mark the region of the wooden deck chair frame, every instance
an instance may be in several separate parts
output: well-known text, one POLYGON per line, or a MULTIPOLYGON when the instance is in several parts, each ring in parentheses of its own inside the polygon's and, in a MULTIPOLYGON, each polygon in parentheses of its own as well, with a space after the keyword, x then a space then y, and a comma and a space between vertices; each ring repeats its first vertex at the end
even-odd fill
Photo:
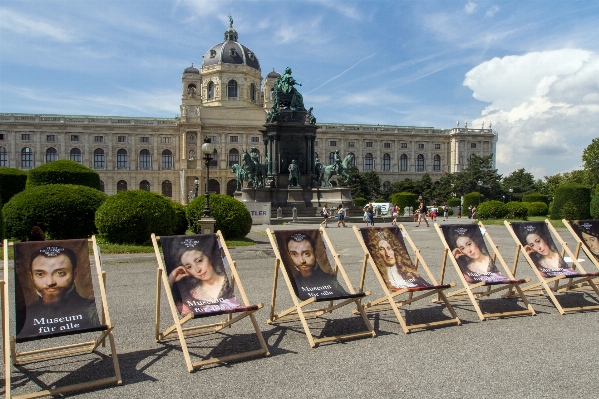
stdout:
MULTIPOLYGON (((574 252, 575 258, 578 259, 581 249, 585 254, 591 263, 593 263, 599 270, 599 261, 595 257, 588 247, 582 241, 578 235, 574 230, 569 221, 564 218, 562 221, 577 243, 574 252)), ((595 285, 599 285, 599 278, 594 279, 595 285)), ((558 240, 563 243, 563 241, 557 233, 558 240)), ((589 285, 584 286, 588 289, 591 289, 589 285)))
MULTIPOLYGON (((284 265, 273 230, 267 229, 267 233, 276 257, 272 292, 270 317, 266 322, 270 324, 296 320, 300 320, 308 340, 310 347, 313 348, 322 343, 334 341, 339 341, 364 337, 376 337, 376 333, 373 328, 365 312, 361 303, 362 298, 370 295, 370 291, 363 292, 364 295, 357 297, 342 300, 336 304, 334 300, 327 300, 329 306, 308 309, 304 310, 305 307, 313 303, 318 303, 316 296, 301 302, 296 295, 290 277, 284 265), (306 319, 316 318, 326 313, 332 313, 333 310, 354 303, 363 320, 367 327, 367 331, 319 338, 314 338, 306 319), (278 313, 275 312, 279 270, 284 279, 294 304, 295 305, 278 313)), ((340 272, 346 284, 350 294, 355 295, 356 293, 340 260, 340 256, 335 250, 324 228, 320 227, 319 231, 321 232, 326 244, 332 255, 335 261, 334 270, 334 275, 340 272)))
POLYGON ((455 282, 440 286, 421 255, 420 251, 413 242, 402 224, 398 226, 415 255, 414 266, 417 270, 420 263, 425 271, 429 279, 434 286, 427 289, 420 287, 399 289, 399 290, 391 292, 388 288, 378 268, 374 262, 363 239, 360 229, 354 224, 353 229, 364 252, 362 267, 361 279, 359 288, 361 292, 364 286, 367 266, 369 264, 385 294, 383 297, 369 302, 363 305, 366 312, 392 309, 399 322, 404 333, 408 334, 411 330, 433 328, 450 324, 461 325, 461 322, 451 305, 442 291, 455 286, 455 282), (426 323, 408 325, 399 311, 399 307, 404 306, 428 297, 432 295, 437 295, 439 300, 443 301, 453 319, 426 323), (399 300, 396 298, 407 293, 407 298, 399 300), (414 296, 415 292, 424 291, 424 293, 414 296))
POLYGON ((546 219, 544 222, 547 226, 549 230, 558 240, 562 246, 562 251, 561 256, 567 254, 571 257, 574 264, 573 269, 581 271, 580 275, 573 276, 561 275, 547 278, 543 277, 535 265, 529 254, 522 250, 522 245, 511 224, 509 221, 504 221, 504 223, 517 245, 512 272, 515 274, 517 270, 517 266, 520 254, 522 254, 537 277, 538 282, 530 284, 522 288, 526 296, 540 296, 547 295, 550 299, 561 315, 563 315, 568 312, 579 312, 593 310, 599 310, 599 305, 595 305, 566 308, 561 305, 554 293, 564 293, 568 291, 574 291, 578 290, 587 284, 590 288, 599 298, 599 290, 597 286, 593 281, 598 275, 593 275, 583 276, 587 273, 568 246, 561 238, 550 222, 546 219))
POLYGON ((14 245, 5 239, 3 248, 4 270, 4 280, 0 282, 2 290, 2 314, 3 356, 5 368, 5 395, 6 399, 33 398, 58 395, 65 393, 87 389, 114 383, 121 386, 122 382, 113 332, 114 326, 110 318, 106 296, 106 274, 102 269, 95 236, 92 236, 88 241, 92 243, 94 258, 101 298, 101 324, 107 326, 95 340, 67 345, 22 352, 17 351, 16 338, 9 333, 10 329, 9 315, 10 311, 8 283, 8 246, 14 245), (100 345, 105 346, 105 341, 108 336, 110 346, 115 376, 71 385, 52 389, 48 389, 23 395, 13 396, 11 389, 11 364, 23 364, 63 357, 94 352, 100 345))
MULTIPOLYGON (((254 314, 258 310, 264 307, 262 303, 255 305, 254 309, 233 313, 227 313, 225 321, 188 327, 183 326, 195 317, 192 312, 181 319, 177 309, 174 298, 169 285, 167 272, 158 246, 159 237, 152 233, 151 237, 158 263, 156 284, 155 333, 156 342, 179 338, 187 369, 190 373, 198 368, 208 365, 258 356, 270 356, 269 351, 254 314), (219 357, 214 357, 192 363, 185 338, 205 334, 215 333, 245 318, 249 316, 262 349, 255 350, 219 357), (161 286, 165 287, 166 295, 174 322, 171 326, 161 332, 161 286)), ((236 269, 236 263, 232 258, 221 232, 217 231, 216 235, 222 246, 231 270, 230 283, 232 290, 238 289, 244 306, 251 306, 236 269)))
MULTIPOLYGON (((517 280, 508 267, 488 232, 485 235, 488 242, 492 250, 491 258, 496 265, 498 260, 508 279, 505 283, 489 283, 485 282, 469 283, 464 277, 460 268, 454 256, 449 254, 451 251, 439 224, 435 223, 435 227, 444 247, 440 284, 443 284, 448 257, 454 266, 457 273, 464 287, 445 294, 448 300, 460 300, 469 299, 474 307, 480 320, 484 321, 490 318, 509 317, 523 315, 536 315, 536 313, 524 294, 520 285, 529 282, 530 278, 517 280), (518 296, 527 308, 526 310, 521 310, 492 313, 483 313, 477 301, 478 298, 486 297, 505 290, 513 296, 518 296)), ((483 223, 479 221, 478 226, 484 229, 483 223)))

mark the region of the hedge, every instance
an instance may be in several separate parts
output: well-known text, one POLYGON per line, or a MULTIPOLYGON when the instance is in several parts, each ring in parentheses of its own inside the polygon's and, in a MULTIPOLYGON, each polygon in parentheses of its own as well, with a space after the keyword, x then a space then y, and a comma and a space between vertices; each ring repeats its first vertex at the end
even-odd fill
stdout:
POLYGON ((177 224, 177 217, 171 200, 160 194, 143 190, 127 190, 118 193, 108 198, 97 211, 95 221, 100 236, 108 242, 119 244, 141 244, 149 242, 152 233, 159 235, 172 235, 177 224))
POLYGON ((384 198, 377 198, 373 201, 376 203, 382 203, 389 202, 384 198))
MULTIPOLYGON (((215 227, 216 231, 220 230, 225 239, 243 238, 250 232, 252 224, 252 219, 250 213, 243 203, 226 195, 214 194, 210 194, 210 202, 211 216, 216 220, 215 227)), ((197 234, 201 233, 199 220, 203 216, 205 203, 205 195, 201 195, 193 200, 186 208, 186 213, 189 225, 193 232, 197 234)))
POLYGON ((504 219, 508 214, 508 210, 506 206, 503 202, 494 200, 482 203, 477 207, 476 216, 479 219, 504 219))
POLYGON ((6 229, 6 236, 25 241, 29 236, 31 229, 37 225, 45 232, 48 239, 63 239, 86 238, 97 232, 94 222, 95 212, 107 198, 105 194, 92 188, 73 185, 61 185, 57 184, 35 187, 24 191, 16 195, 3 207, 6 229))
POLYGON ((513 219, 518 219, 527 220, 528 208, 526 204, 516 201, 508 202, 505 206, 507 210, 507 217, 513 219))
POLYGON ((590 205, 590 212, 593 219, 599 220, 599 194, 596 194, 593 198, 590 205))
POLYGON ((186 215, 185 208, 182 204, 171 200, 171 204, 175 213, 176 218, 176 222, 174 226, 173 233, 175 235, 185 235, 188 228, 188 223, 186 215))
POLYGON ((567 202, 571 202, 573 206, 568 206, 568 216, 574 216, 569 219, 579 219, 581 220, 590 218, 591 189, 587 186, 577 183, 567 183, 557 187, 554 192, 554 198, 550 213, 550 219, 562 219, 564 216, 562 212, 562 208, 567 202), (572 209, 576 207, 576 212, 572 209))
POLYGON ((545 216, 547 215, 549 210, 547 204, 544 202, 523 202, 523 203, 528 209, 528 216, 545 216))
POLYGON ((71 184, 90 187, 95 189, 100 190, 100 178, 98 173, 92 169, 86 166, 70 160, 59 160, 50 162, 30 170, 27 182, 27 188, 51 184, 71 184))
POLYGON ((397 204, 402 214, 403 214, 405 207, 411 207, 414 209, 418 208, 417 195, 407 192, 401 192, 397 193, 393 193, 391 197, 391 201, 393 204, 397 204))
POLYGON ((538 193, 529 193, 531 194, 527 194, 522 197, 522 202, 531 203, 538 202, 542 202, 546 204, 547 205, 549 205, 549 196, 544 194, 538 193))
POLYGON ((447 200, 447 205, 450 207, 456 207, 461 205, 461 198, 451 198, 447 200))
POLYGON ((368 202, 365 198, 357 197, 353 199, 354 205, 354 206, 358 206, 362 207, 368 203, 368 202))
POLYGON ((483 203, 485 199, 485 196, 477 192, 470 192, 472 193, 465 194, 464 197, 463 208, 467 209, 470 205, 479 207, 478 206, 478 205, 483 203))
POLYGON ((5 167, 1 167, 0 170, 0 203, 6 204, 14 195, 24 190, 26 186, 27 180, 27 173, 18 169, 5 167))

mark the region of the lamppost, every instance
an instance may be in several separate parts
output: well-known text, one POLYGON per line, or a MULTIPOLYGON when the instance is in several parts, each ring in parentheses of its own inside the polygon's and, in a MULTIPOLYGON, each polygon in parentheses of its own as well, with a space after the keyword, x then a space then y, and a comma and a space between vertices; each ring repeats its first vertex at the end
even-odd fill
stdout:
POLYGON ((481 195, 480 191, 483 185, 483 183, 480 179, 477 183, 477 184, 479 187, 478 205, 479 206, 480 206, 481 196, 481 195))
POLYGON ((510 188, 509 190, 510 196, 510 202, 512 202, 512 195, 514 190, 512 189, 514 188, 510 188))
MULTIPOLYGON (((204 144, 200 147, 205 156, 204 157, 206 168, 206 201, 204 211, 204 218, 211 218, 210 212, 211 213, 210 209, 209 198, 209 172, 210 162, 212 159, 212 155, 214 151, 214 146, 211 142, 211 139, 207 137, 204 138, 204 144)), ((196 193, 199 186, 196 184, 196 193)))

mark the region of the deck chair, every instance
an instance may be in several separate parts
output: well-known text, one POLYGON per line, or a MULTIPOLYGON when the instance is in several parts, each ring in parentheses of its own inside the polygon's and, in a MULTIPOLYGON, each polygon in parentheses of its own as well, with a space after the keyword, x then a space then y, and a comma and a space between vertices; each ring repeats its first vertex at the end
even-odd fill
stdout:
POLYGON ((528 296, 541 295, 547 295, 562 315, 568 312, 578 312, 599 309, 599 305, 582 306, 563 308, 554 293, 565 293, 569 291, 574 291, 588 285, 599 298, 599 290, 592 280, 599 276, 599 272, 587 273, 566 244, 561 240, 563 253, 559 252, 551 235, 552 232, 557 238, 557 232, 547 219, 545 222, 504 222, 517 245, 513 268, 515 274, 520 254, 523 255, 537 277, 538 282, 522 288, 528 296), (562 254, 566 254, 573 259, 573 268, 564 261, 562 254))
POLYGON ((461 322, 442 291, 455 286, 455 281, 449 284, 439 285, 416 247, 403 226, 358 228, 355 224, 353 229, 364 252, 360 285, 359 290, 363 290, 365 280, 367 264, 370 265, 385 294, 384 296, 363 305, 366 311, 392 309, 395 314, 402 329, 407 334, 412 330, 430 328, 452 324, 461 325, 461 322), (400 312, 398 308, 428 297, 435 294, 444 302, 453 319, 426 323, 408 325, 400 312), (415 255, 416 263, 412 262, 404 241, 404 236, 415 255), (418 267, 420 263, 428 278, 428 281, 419 274, 418 267), (407 298, 399 299, 403 294, 407 294, 407 298), (414 293, 422 293, 414 297, 414 293))
MULTIPOLYGON (((599 220, 561 220, 577 242, 574 252, 575 257, 578 259, 581 249, 585 254, 589 261, 595 265, 599 270, 599 220)), ((557 234, 558 240, 563 241, 557 234)), ((597 278, 594 283, 598 283, 597 278)))
POLYGON ((57 395, 114 383, 120 386, 122 382, 113 333, 114 325, 111 321, 106 298, 106 274, 102 271, 98 245, 94 237, 86 239, 9 243, 4 239, 3 256, 4 278, 1 282, 3 351, 5 370, 5 398, 34 398, 57 395), (99 346, 106 346, 106 337, 109 341, 115 376, 91 380, 67 386, 45 386, 41 391, 13 396, 11 384, 11 366, 59 358, 77 362, 73 356, 95 352, 99 346), (67 345, 46 347, 42 349, 23 351, 18 351, 18 344, 29 341, 52 340, 62 336, 72 336, 99 331, 97 339, 67 345), (11 305, 9 301, 8 245, 14 246, 15 336, 10 334, 11 305), (89 256, 88 242, 92 243, 93 252, 101 299, 100 313, 96 305, 89 256))
POLYGON ((268 357, 269 351, 255 317, 254 313, 263 307, 263 304, 251 305, 243 287, 236 267, 220 231, 215 234, 210 234, 175 236, 151 236, 158 265, 156 285, 156 313, 155 338, 157 342, 179 338, 188 372, 207 365, 263 355, 268 357), (225 356, 208 358, 200 361, 192 362, 187 345, 186 338, 202 334, 215 333, 247 317, 250 318, 260 345, 260 349, 225 356), (161 286, 164 286, 174 323, 161 332, 161 315, 160 311, 161 295, 161 286), (190 320, 226 315, 224 320, 213 323, 184 327, 190 320), (234 295, 236 287, 240 293, 241 301, 234 295), (158 245, 159 240, 164 254, 164 263, 158 245), (226 269, 230 269, 230 281, 226 269))
POLYGON ((375 332, 369 321, 360 301, 371 292, 355 292, 355 291, 340 261, 340 256, 335 250, 322 226, 319 230, 282 230, 274 231, 267 228, 267 233, 275 254, 275 265, 270 317, 267 321, 269 324, 295 320, 300 320, 311 348, 322 343, 364 337, 376 337, 375 332), (367 331, 318 338, 314 338, 306 319, 315 318, 350 304, 355 304, 367 328, 367 331), (275 314, 277 288, 279 271, 282 275, 289 290, 294 306, 275 314), (347 287, 347 290, 337 281, 337 272, 340 272, 347 287), (327 305, 309 309, 303 309, 314 303, 319 304, 328 301, 327 305), (334 269, 331 267, 328 256, 329 252, 334 260, 334 269))
POLYGON ((448 257, 455 268, 464 288, 445 294, 449 300, 457 300, 470 299, 481 321, 491 318, 524 315, 536 315, 535 311, 522 291, 520 285, 530 281, 530 278, 524 279, 515 279, 493 241, 481 221, 478 225, 452 224, 445 224, 441 226, 435 222, 435 227, 444 246, 444 251, 440 284, 443 284, 447 261, 448 257), (519 296, 527 309, 490 313, 483 313, 476 299, 486 297, 506 290, 511 294, 519 296), (475 264, 476 260, 471 260, 476 256, 482 263, 485 270, 476 269, 475 264), (489 252, 483 236, 483 229, 487 240, 494 252, 489 252), (498 260, 501 270, 496 264, 498 260))

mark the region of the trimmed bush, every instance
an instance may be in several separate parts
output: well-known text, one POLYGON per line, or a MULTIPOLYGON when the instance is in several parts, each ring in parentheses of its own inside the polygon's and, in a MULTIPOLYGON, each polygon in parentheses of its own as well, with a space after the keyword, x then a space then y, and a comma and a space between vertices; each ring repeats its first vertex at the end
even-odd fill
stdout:
POLYGON ((504 219, 508 214, 507 208, 503 202, 494 200, 481 203, 477 210, 476 215, 478 219, 504 219))
POLYGON ((141 244, 149 242, 151 234, 162 235, 172 235, 177 223, 177 217, 171 200, 159 194, 143 190, 134 190, 130 191, 122 191, 108 198, 97 211, 95 221, 100 236, 110 243, 123 244, 141 244))
POLYGON ((107 198, 106 194, 92 188, 73 185, 60 185, 47 185, 28 189, 14 196, 3 208, 6 227, 6 236, 25 241, 29 236, 32 228, 37 225, 44 231, 48 239, 63 239, 86 238, 97 232, 94 220, 96 211, 107 198))
POLYGON ((382 203, 389 202, 386 199, 382 198, 376 198, 373 202, 378 203, 382 203))
POLYGON ((1 167, 0 170, 0 203, 6 204, 13 196, 25 189, 27 181, 27 173, 18 169, 5 167, 1 167))
POLYGON ((456 207, 460 205, 461 205, 461 198, 451 198, 447 200, 447 204, 450 208, 452 207, 456 207))
POLYGON ((578 214, 579 216, 579 211, 574 203, 570 201, 568 201, 562 206, 561 211, 561 217, 565 219, 572 220, 574 220, 579 219, 578 214))
MULTIPOLYGON (((226 195, 214 194, 210 194, 210 202, 211 216, 216 220, 215 227, 216 231, 220 230, 225 239, 243 238, 251 231, 252 219, 250 213, 243 203, 226 195)), ((201 233, 199 221, 203 213, 205 202, 205 194, 196 198, 187 206, 186 211, 188 222, 193 232, 197 234, 201 233)))
POLYGON ((182 204, 174 201, 170 201, 176 216, 176 221, 173 232, 174 235, 185 235, 188 228, 188 223, 186 215, 185 208, 182 204))
POLYGON ((96 171, 74 161, 68 160, 57 160, 40 166, 30 170, 27 182, 27 188, 51 184, 69 184, 85 186, 100 190, 100 179, 99 175, 96 171))
POLYGON ((415 209, 418 208, 417 195, 407 192, 401 192, 391 195, 391 202, 399 207, 402 213, 403 213, 405 207, 411 207, 415 209))
POLYGON ((537 202, 542 202, 546 204, 547 206, 549 203, 549 196, 544 194, 536 193, 529 193, 531 194, 527 194, 522 197, 522 202, 530 203, 537 202))
POLYGON ((593 219, 599 220, 599 194, 596 194, 593 198, 590 205, 590 212, 593 219))
MULTIPOLYGON (((590 218, 591 189, 587 186, 577 183, 567 183, 557 187, 554 192, 554 198, 550 213, 550 219, 560 219, 563 217, 562 212, 562 208, 567 202, 571 202, 577 210, 578 215, 571 219, 579 219, 581 220, 590 218)), ((573 211, 570 206, 569 213, 573 211)))
POLYGON ((517 219, 527 220, 528 208, 526 204, 521 202, 514 201, 504 204, 508 212, 507 216, 508 218, 517 219))
POLYGON ((528 216, 546 216, 548 213, 549 209, 546 203, 542 202, 523 202, 523 203, 528 209, 528 216))
POLYGON ((362 207, 368 203, 368 201, 364 198, 358 197, 353 199, 354 205, 354 206, 358 206, 362 207))
POLYGON ((472 192, 464 195, 464 199, 463 208, 467 209, 470 205, 479 207, 478 206, 480 202, 481 206, 482 204, 485 200, 485 196, 477 192, 472 192))

